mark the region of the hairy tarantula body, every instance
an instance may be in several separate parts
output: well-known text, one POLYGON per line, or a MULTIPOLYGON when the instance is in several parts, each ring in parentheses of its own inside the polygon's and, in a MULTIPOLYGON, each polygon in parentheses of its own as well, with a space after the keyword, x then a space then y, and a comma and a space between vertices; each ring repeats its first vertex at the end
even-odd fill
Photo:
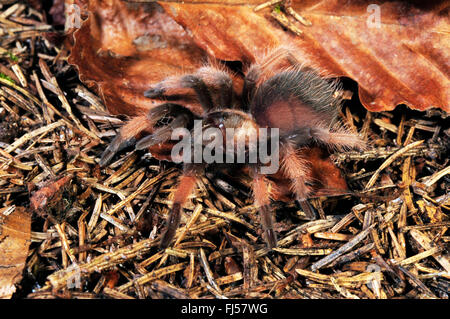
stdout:
MULTIPOLYGON (((339 86, 334 82, 328 82, 311 69, 302 68, 290 51, 283 48, 279 48, 266 56, 261 62, 253 65, 246 72, 241 95, 234 91, 232 77, 223 70, 210 66, 200 68, 196 73, 168 78, 155 85, 145 92, 145 96, 170 101, 156 106, 146 114, 134 118, 125 125, 102 155, 100 165, 105 166, 119 150, 134 144, 137 149, 148 149, 156 158, 173 161, 173 150, 176 144, 172 139, 174 132, 178 129, 186 129, 194 141, 195 121, 201 120, 201 132, 213 128, 221 131, 224 144, 232 142, 233 148, 225 150, 221 149, 224 157, 236 155, 237 150, 234 146, 241 142, 244 146, 245 155, 244 164, 248 165, 250 174, 253 180, 252 187, 254 202, 260 213, 263 236, 269 248, 275 247, 277 242, 273 226, 273 220, 271 208, 272 188, 276 191, 277 181, 289 181, 290 191, 306 214, 313 215, 312 209, 307 200, 312 191, 314 179, 308 160, 311 156, 304 156, 315 147, 338 150, 364 147, 364 142, 353 133, 345 129, 337 120, 341 100, 338 93, 339 86), (265 138, 270 143, 277 143, 277 148, 271 152, 277 152, 279 159, 279 167, 275 172, 264 173, 263 168, 268 166, 267 158, 274 154, 266 154, 266 158, 260 158, 256 161, 249 161, 250 154, 255 142, 261 143, 265 138), (278 141, 260 133, 261 129, 277 129, 278 141), (175 103, 176 99, 185 101, 175 103), (228 134, 230 128, 235 130, 228 134)), ((196 185, 197 179, 211 165, 224 165, 213 162, 191 160, 196 154, 194 146, 190 155, 183 158, 183 171, 173 198, 173 204, 160 245, 163 249, 168 246, 173 238, 178 227, 183 206, 196 185)), ((200 152, 208 147, 202 140, 200 152)))

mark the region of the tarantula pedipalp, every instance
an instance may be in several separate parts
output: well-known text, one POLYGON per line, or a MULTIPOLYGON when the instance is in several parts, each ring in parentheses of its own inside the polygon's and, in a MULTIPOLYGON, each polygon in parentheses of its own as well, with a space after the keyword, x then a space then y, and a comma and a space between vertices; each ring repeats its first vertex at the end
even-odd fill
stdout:
MULTIPOLYGON (((337 118, 341 101, 336 92, 339 86, 324 79, 311 69, 302 68, 298 62, 288 49, 278 48, 247 70, 241 95, 233 91, 233 82, 229 74, 223 70, 212 66, 202 67, 196 73, 167 78, 146 91, 145 95, 150 98, 181 99, 190 93, 196 97, 198 104, 168 102, 155 106, 148 113, 134 118, 121 128, 118 134, 103 154, 100 163, 101 167, 106 165, 116 153, 125 147, 135 144, 137 149, 149 149, 155 158, 174 161, 172 152, 174 148, 172 136, 177 129, 185 129, 195 142, 195 121, 201 121, 201 133, 212 127, 222 132, 223 141, 227 147, 231 141, 231 153, 238 153, 237 143, 244 144, 244 164, 249 166, 253 181, 252 186, 254 201, 260 213, 264 237, 268 247, 273 248, 277 242, 272 220, 270 182, 268 174, 262 168, 268 165, 267 158, 276 152, 280 159, 279 166, 274 175, 278 180, 289 181, 291 192, 304 211, 312 215, 312 209, 307 199, 311 192, 311 183, 310 164, 302 153, 314 146, 336 149, 363 148, 365 143, 357 136, 338 123, 337 118), (265 142, 278 144, 267 156, 250 162, 250 152, 255 149, 253 143, 265 142), (278 129, 277 141, 260 133, 261 129, 278 129), (235 129, 229 134, 228 129, 235 129)), ((173 198, 173 204, 161 242, 159 247, 166 248, 173 238, 178 227, 183 206, 196 185, 197 178, 210 166, 220 167, 220 163, 208 161, 196 161, 192 159, 198 152, 193 145, 192 152, 189 156, 183 158, 183 171, 173 198)), ((221 151, 223 157, 231 156, 230 150, 218 147, 215 152, 221 151)), ((208 147, 202 139, 200 153, 208 147)))

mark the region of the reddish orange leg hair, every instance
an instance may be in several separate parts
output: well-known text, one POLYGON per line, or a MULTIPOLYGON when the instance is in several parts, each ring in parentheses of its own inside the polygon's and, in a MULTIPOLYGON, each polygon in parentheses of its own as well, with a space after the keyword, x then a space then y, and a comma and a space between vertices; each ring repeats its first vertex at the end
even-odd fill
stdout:
POLYGON ((276 235, 273 229, 273 218, 272 213, 270 207, 270 200, 269 185, 264 175, 259 174, 254 170, 253 184, 252 184, 254 200, 255 204, 258 208, 261 223, 263 231, 263 237, 267 244, 270 249, 274 248, 277 244, 277 240, 276 235))
POLYGON ((170 96, 170 93, 180 89, 192 89, 195 93, 205 113, 217 107, 222 108, 231 107, 233 92, 233 84, 229 75, 220 69, 210 66, 201 68, 194 74, 187 74, 180 77, 172 77, 168 78, 148 89, 144 94, 146 97, 153 98, 158 98, 170 96), (215 101, 213 91, 218 91, 219 96, 218 105, 215 105, 215 101))
POLYGON ((307 185, 309 170, 308 163, 299 156, 298 152, 290 142, 286 142, 282 147, 280 154, 282 156, 281 167, 288 178, 291 179, 293 191, 299 204, 309 219, 316 219, 316 214, 307 200, 308 196, 311 192, 311 188, 307 185))
POLYGON ((318 126, 314 127, 303 127, 298 129, 292 134, 288 138, 291 143, 299 147, 306 145, 312 141, 326 146, 330 148, 339 150, 358 149, 363 150, 366 145, 362 139, 353 133, 342 127, 337 127, 332 130, 318 126))
POLYGON ((185 127, 191 122, 193 117, 191 112, 181 105, 172 103, 166 103, 155 106, 147 114, 135 117, 126 123, 103 153, 100 162, 100 166, 104 166, 109 163, 116 153, 129 146, 136 144, 137 149, 143 149, 170 139, 173 129, 179 127, 185 127), (167 125, 160 128, 155 129, 154 124, 168 115, 173 116, 173 121, 167 125), (144 132, 148 135, 139 141, 137 141, 137 137, 144 134, 144 132))
POLYGON ((195 188, 197 181, 197 173, 195 169, 196 168, 185 166, 183 174, 180 176, 176 191, 175 192, 172 207, 168 217, 166 227, 163 234, 160 244, 160 248, 167 248, 171 242, 175 235, 177 229, 180 223, 182 209, 184 204, 187 202, 189 196, 195 188))
POLYGON ((123 126, 121 128, 119 132, 108 147, 106 148, 101 157, 100 162, 100 166, 104 166, 109 163, 116 153, 125 148, 132 145, 136 143, 136 136, 145 130, 151 130, 152 124, 149 119, 147 115, 142 115, 133 118, 123 126))
POLYGON ((338 150, 343 150, 354 149, 363 150, 366 148, 366 144, 364 140, 363 140, 358 136, 342 127, 340 127, 332 131, 327 130, 323 130, 319 135, 319 139, 329 147, 334 148, 338 150))

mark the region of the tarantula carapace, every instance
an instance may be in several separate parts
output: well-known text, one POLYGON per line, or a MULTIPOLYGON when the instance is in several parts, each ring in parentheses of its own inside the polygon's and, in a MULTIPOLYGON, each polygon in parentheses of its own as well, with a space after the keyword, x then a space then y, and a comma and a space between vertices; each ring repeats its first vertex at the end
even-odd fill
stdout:
MULTIPOLYGON (((278 48, 247 69, 240 95, 235 92, 231 76, 223 68, 211 66, 202 67, 196 73, 166 78, 145 92, 145 96, 151 98, 166 99, 168 102, 157 105, 147 113, 132 119, 120 129, 118 134, 103 154, 100 163, 103 166, 109 162, 115 153, 128 146, 135 144, 137 149, 149 149, 157 159, 173 160, 171 153, 174 147, 172 136, 175 130, 182 128, 187 129, 189 134, 194 135, 194 121, 202 120, 201 132, 213 127, 224 133, 223 138, 225 143, 242 141, 245 147, 244 164, 248 166, 250 174, 253 180, 252 187, 254 202, 260 213, 264 239, 270 248, 275 247, 277 241, 273 226, 271 207, 271 195, 279 181, 289 182, 291 192, 305 213, 313 215, 312 208, 307 200, 312 190, 311 185, 313 181, 310 172, 310 164, 304 154, 313 147, 321 147, 327 149, 337 149, 362 148, 365 144, 358 136, 346 129, 337 120, 341 100, 336 82, 328 82, 311 69, 302 67, 289 49, 278 48), (277 147, 275 151, 279 157, 279 169, 272 175, 263 172, 262 168, 267 166, 267 159, 249 160, 249 152, 256 140, 250 137, 255 134, 261 138, 260 128, 278 129, 277 147), (231 128, 236 129, 230 134, 224 132, 231 128), (185 102, 173 103, 177 99, 185 102)), ((167 247, 173 238, 178 227, 183 206, 196 185, 197 179, 210 166, 221 167, 225 164, 203 161, 192 161, 192 157, 183 157, 183 171, 173 198, 173 204, 160 245, 163 248, 167 247)), ((239 151, 234 146, 230 152, 239 151)), ((269 144, 271 137, 264 137, 269 144)), ((228 148, 224 156, 230 156, 228 148)), ((206 147, 203 140, 201 151, 206 147)))

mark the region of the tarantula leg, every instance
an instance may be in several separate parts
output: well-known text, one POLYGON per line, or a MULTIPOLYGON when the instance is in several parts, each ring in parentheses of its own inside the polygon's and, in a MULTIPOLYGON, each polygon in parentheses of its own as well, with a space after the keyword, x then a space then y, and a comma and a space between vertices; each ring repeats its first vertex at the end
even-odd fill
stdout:
POLYGON ((234 91, 233 91, 231 79, 228 76, 228 80, 224 79, 220 85, 219 92, 219 106, 222 108, 231 108, 233 99, 234 91))
POLYGON ((256 88, 256 84, 260 74, 260 69, 256 66, 252 66, 249 70, 245 77, 244 82, 242 93, 243 106, 244 110, 248 110, 250 103, 251 100, 255 92, 256 88))
POLYGON ((311 187, 306 183, 308 182, 307 178, 309 171, 308 163, 299 156, 293 145, 289 142, 285 142, 281 150, 282 160, 281 165, 283 170, 286 175, 292 182, 293 191, 296 196, 296 200, 306 215, 307 218, 315 220, 316 214, 314 210, 307 200, 308 196, 311 192, 311 187))
POLYGON ((197 75, 187 74, 176 80, 174 78, 170 78, 161 82, 157 84, 152 88, 144 92, 144 96, 150 98, 159 98, 163 97, 168 89, 175 88, 189 88, 194 90, 200 103, 205 111, 210 111, 213 107, 213 102, 210 91, 205 83, 201 77, 197 75))
POLYGON ((261 223, 263 231, 263 237, 267 244, 268 248, 272 249, 277 246, 277 240, 276 235, 273 228, 273 218, 271 210, 270 199, 270 195, 268 187, 268 183, 264 176, 254 172, 255 175, 253 181, 252 187, 255 204, 258 208, 261 223))
POLYGON ((143 138, 138 141, 135 146, 136 150, 143 150, 148 148, 154 145, 170 140, 173 129, 170 127, 166 126, 156 130, 154 133, 143 138))
POLYGON ((303 127, 298 129, 286 138, 298 147, 305 145, 313 141, 320 144, 325 144, 326 146, 340 150, 353 149, 364 149, 365 145, 365 142, 359 138, 359 136, 341 127, 333 131, 326 128, 316 127, 303 127))
POLYGON ((360 150, 364 150, 366 147, 366 143, 356 134, 342 127, 332 130, 324 130, 319 128, 319 131, 316 136, 320 141, 324 143, 328 146, 340 150, 356 149, 360 150))
POLYGON ((207 86, 215 92, 217 92, 219 97, 217 103, 218 101, 218 108, 230 108, 232 104, 233 100, 234 91, 233 90, 233 82, 228 73, 224 71, 219 68, 212 66, 206 66, 199 69, 196 73, 196 75, 203 79, 207 86))
POLYGON ((305 199, 306 200, 301 200, 297 199, 296 201, 297 203, 305 214, 305 217, 309 220, 316 220, 318 216, 317 212, 316 211, 312 205, 305 199))
POLYGON ((160 248, 167 248, 171 242, 175 235, 177 229, 179 225, 181 218, 182 207, 186 202, 189 196, 195 188, 197 181, 197 177, 195 169, 192 167, 185 166, 184 173, 180 176, 178 185, 174 195, 173 204, 167 220, 167 224, 160 243, 160 248))
POLYGON ((147 129, 152 126, 146 115, 142 115, 132 119, 122 127, 119 132, 110 144, 105 150, 102 155, 99 163, 102 167, 108 164, 117 152, 125 148, 134 144, 136 140, 135 136, 142 132, 143 130, 147 129))
POLYGON ((170 123, 160 128, 156 129, 154 133, 143 138, 136 143, 136 149, 139 150, 145 149, 157 144, 165 142, 171 139, 172 132, 177 128, 186 127, 189 123, 191 119, 187 114, 180 114, 173 119, 170 123))
POLYGON ((125 139, 122 137, 120 133, 119 132, 110 144, 105 150, 102 154, 99 164, 102 167, 108 164, 114 156, 117 153, 126 148, 135 144, 136 142, 136 138, 132 137, 125 139))
POLYGON ((186 75, 181 78, 181 82, 182 86, 188 87, 193 89, 196 93, 200 103, 205 111, 209 111, 214 107, 210 91, 205 83, 199 76, 193 75, 186 75))
POLYGON ((269 76, 273 76, 273 74, 277 73, 282 69, 292 66, 296 66, 300 65, 299 60, 292 54, 293 50, 287 46, 281 46, 271 51, 268 55, 264 56, 258 64, 260 69, 262 73, 269 73, 268 77, 269 76))
POLYGON ((147 116, 150 122, 154 124, 168 115, 182 113, 189 113, 189 111, 183 106, 179 104, 173 103, 164 103, 154 107, 148 112, 147 116))
POLYGON ((276 49, 271 51, 268 55, 264 56, 261 60, 251 66, 246 73, 242 94, 245 109, 246 107, 247 109, 255 93, 258 84, 275 75, 281 69, 285 69, 291 67, 300 65, 298 59, 293 55, 291 50, 287 47, 281 46, 276 49))

